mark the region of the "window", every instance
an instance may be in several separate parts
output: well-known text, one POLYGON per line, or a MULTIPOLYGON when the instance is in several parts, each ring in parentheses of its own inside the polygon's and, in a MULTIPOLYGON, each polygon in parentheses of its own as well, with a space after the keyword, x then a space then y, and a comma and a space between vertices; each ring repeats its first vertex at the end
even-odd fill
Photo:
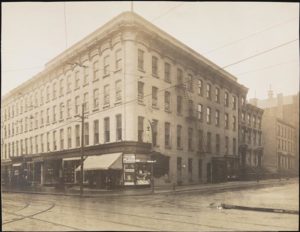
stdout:
POLYGON ((192 181, 192 158, 189 158, 188 161, 188 169, 189 177, 189 181, 192 181))
POLYGON ((241 105, 244 106, 245 106, 245 97, 242 97, 241 100, 241 105))
POLYGON ((170 83, 171 81, 171 65, 169 63, 165 63, 165 81, 170 83))
POLYGON ((225 136, 225 155, 228 155, 229 151, 229 140, 228 136, 225 136))
POLYGON ((139 142, 143 142, 144 126, 144 117, 139 116, 138 119, 138 140, 139 142))
POLYGON ((104 142, 110 142, 110 121, 108 117, 104 118, 104 142))
POLYGON ((257 118, 258 128, 261 129, 261 118, 257 118))
POLYGON ((79 96, 76 96, 75 99, 75 113, 76 115, 79 114, 79 96))
POLYGON ((119 115, 116 115, 116 139, 117 141, 121 141, 122 139, 122 119, 121 114, 117 114, 119 115))
POLYGON ((207 132, 207 142, 206 147, 207 149, 206 148, 207 152, 211 152, 211 132, 207 132))
POLYGON ((98 89, 94 89, 93 94, 93 107, 94 109, 98 109, 99 107, 99 90, 98 89))
POLYGON ((253 131, 253 144, 256 145, 256 131, 253 131))
POLYGON ((157 140, 158 126, 158 122, 157 120, 153 120, 152 123, 152 144, 153 146, 157 146, 157 140))
POLYGON ((83 104, 84 108, 84 112, 88 112, 89 110, 89 106, 88 101, 89 101, 88 97, 88 93, 87 92, 85 93, 84 94, 83 104))
POLYGON ((200 104, 198 104, 197 111, 197 116, 198 120, 202 121, 203 119, 203 109, 202 111, 203 106, 200 104))
POLYGON ((183 71, 181 69, 177 69, 177 85, 179 86, 183 85, 183 71))
POLYGON ((44 151, 44 138, 43 134, 40 135, 40 140, 41 144, 40 145, 42 154, 44 151))
POLYGON ((193 135, 193 129, 192 128, 188 128, 188 150, 191 151, 193 150, 193 139, 192 141, 193 135))
POLYGON ((122 99, 122 91, 121 84, 121 80, 119 80, 115 82, 115 89, 116 93, 115 91, 116 97, 115 95, 116 102, 121 101, 122 99))
POLYGON ((209 107, 207 107, 207 111, 206 114, 207 112, 206 117, 207 115, 206 120, 206 121, 209 125, 211 122, 211 108, 209 107))
POLYGON ((207 87, 206 90, 206 95, 207 99, 211 99, 211 86, 212 85, 208 84, 205 86, 207 87))
MULTIPOLYGON (((48 85, 46 88, 46 100, 47 102, 50 101, 50 88, 48 85)), ((25 107, 26 111, 28 106, 27 102, 27 98, 26 101, 26 109, 25 107)))
POLYGON ((116 51, 115 54, 115 68, 116 70, 120 70, 122 67, 122 54, 120 49, 116 51))
MULTIPOLYGON (((44 103, 44 88, 41 88, 40 93, 40 105, 42 106, 44 103)), ((21 103, 20 113, 22 114, 23 112, 23 100, 21 103)))
POLYGON ((109 74, 110 70, 109 69, 109 56, 105 56, 103 62, 105 63, 103 64, 104 66, 103 70, 104 68, 104 76, 110 75, 109 74))
POLYGON ((245 114, 246 113, 242 112, 241 117, 242 117, 242 121, 245 121, 245 114))
POLYGON ((247 114, 247 121, 250 126, 251 123, 251 118, 250 114, 247 114))
POLYGON ((181 140, 181 136, 182 126, 181 125, 177 125, 177 149, 183 148, 182 147, 181 140))
POLYGON ((198 80, 198 95, 203 96, 203 84, 202 80, 198 80))
POLYGON ((71 99, 67 100, 67 117, 70 118, 71 116, 71 100, 69 100, 71 99))
POLYGON ((232 98, 233 106, 233 110, 236 110, 236 97, 234 95, 232 98))
POLYGON ((96 60, 93 64, 93 80, 98 80, 99 78, 99 62, 97 61, 96 60))
POLYGON ((63 120, 63 114, 64 104, 62 103, 60 103, 60 120, 63 120))
POLYGON ((215 90, 215 102, 219 103, 220 101, 220 89, 216 87, 215 90))
POLYGON ((171 105, 170 100, 171 96, 170 98, 170 92, 166 91, 165 92, 165 111, 170 112, 171 109, 170 108, 171 105))
POLYGON ((156 87, 152 87, 152 107, 157 107, 158 105, 158 95, 157 97, 158 93, 158 88, 156 87))
MULTIPOLYGON (((19 141, 16 141, 16 156, 18 156, 19 155, 19 141)), ((37 141, 37 138, 36 138, 36 141, 37 141)), ((36 136, 37 137, 37 136, 36 136)), ((37 152, 36 152, 37 153, 37 152)))
POLYGON ((71 148, 72 146, 72 142, 71 131, 71 127, 68 127, 67 132, 67 136, 68 142, 67 140, 68 146, 68 148, 71 148))
POLYGON ((198 164, 198 177, 201 182, 202 176, 202 161, 203 160, 199 159, 198 164))
POLYGON ((75 90, 79 88, 80 77, 79 76, 79 71, 76 71, 75 74, 75 90))
POLYGON ((143 103, 144 93, 144 83, 139 81, 138 84, 138 101, 139 103, 143 103))
POLYGON ((154 56, 152 56, 152 75, 157 76, 158 74, 158 58, 154 56))
POLYGON ((221 111, 217 110, 215 112, 215 125, 218 126, 220 125, 220 112, 221 111))
POLYGON ((80 145, 80 125, 76 125, 75 127, 75 131, 76 143, 76 147, 79 147, 80 145))
POLYGON ((188 102, 188 115, 189 117, 193 117, 194 116, 193 109, 194 109, 193 102, 194 101, 190 100, 188 102))
POLYGON ((225 106, 228 107, 229 105, 229 95, 226 91, 225 93, 224 99, 225 103, 225 106))
POLYGON ((109 105, 110 103, 109 89, 109 85, 105 85, 104 88, 104 105, 109 105))
POLYGON ((216 134, 216 153, 219 154, 220 154, 220 135, 218 134, 216 134))
POLYGON ((89 81, 89 70, 87 66, 84 66, 83 71, 83 86, 87 85, 89 81))
POLYGON ((44 112, 42 109, 40 112, 40 127, 43 127, 44 125, 44 112))
POLYGON ((248 144, 251 144, 251 131, 249 129, 248 134, 248 144))
POLYGON ((53 123, 57 122, 56 121, 56 107, 54 104, 53 109, 53 123))
POLYGON ((182 97, 181 96, 177 96, 177 114, 182 114, 182 97))
POLYGON ((233 138, 233 155, 236 155, 236 150, 237 152, 236 145, 236 138, 233 138))
POLYGON ((53 90, 52 88, 53 92, 53 99, 56 99, 57 95, 55 94, 57 93, 56 88, 56 82, 54 82, 53 85, 53 90))
POLYGON ((236 118, 237 117, 233 116, 233 131, 236 131, 236 118))
POLYGON ((62 78, 60 81, 60 89, 59 93, 60 91, 60 96, 63 96, 64 85, 63 80, 62 78))
POLYGON ((84 145, 87 146, 89 145, 89 123, 87 122, 85 123, 84 124, 84 145))
POLYGON ((56 136, 56 131, 53 131, 53 150, 56 151, 57 149, 56 136))
POLYGON ((189 73, 188 78, 187 87, 188 91, 193 92, 193 76, 190 74, 189 73))
POLYGON ((71 90, 71 83, 72 85, 71 81, 71 77, 69 74, 67 77, 67 92, 69 93, 71 90))
MULTIPOLYGON (((46 140, 47 144, 47 150, 49 153, 50 149, 50 132, 47 132, 47 138, 46 136, 47 142, 46 140)), ((27 152, 27 146, 26 148, 26 154, 27 152)), ((27 142, 26 143, 27 145, 27 142)))
POLYGON ((198 151, 203 151, 203 131, 202 130, 198 130, 198 151))
POLYGON ((63 150, 64 148, 64 129, 60 129, 60 150, 63 150))
POLYGON ((165 125, 165 147, 167 147, 167 148, 171 146, 170 141, 170 123, 166 122, 165 125))
POLYGON ((229 127, 229 120, 228 113, 225 113, 225 128, 228 129, 229 127))
POLYGON ((144 51, 143 51, 140 49, 138 49, 138 69, 140 70, 144 70, 144 51))

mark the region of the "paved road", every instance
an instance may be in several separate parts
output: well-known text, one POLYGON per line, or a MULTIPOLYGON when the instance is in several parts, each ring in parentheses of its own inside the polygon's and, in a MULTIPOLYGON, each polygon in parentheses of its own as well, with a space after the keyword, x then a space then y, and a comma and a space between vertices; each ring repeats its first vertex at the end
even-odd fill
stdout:
POLYGON ((298 182, 281 186, 247 190, 227 192, 206 195, 195 193, 172 195, 138 196, 90 198, 82 198, 62 196, 19 194, 6 193, 2 194, 2 221, 3 230, 39 231, 86 230, 128 230, 132 231, 136 230, 143 231, 149 230, 182 231, 231 231, 235 230, 260 231, 273 231, 298 230, 298 215, 277 213, 272 213, 238 210, 217 209, 218 203, 236 204, 246 206, 283 208, 297 210, 299 206, 298 194, 299 190, 298 182))

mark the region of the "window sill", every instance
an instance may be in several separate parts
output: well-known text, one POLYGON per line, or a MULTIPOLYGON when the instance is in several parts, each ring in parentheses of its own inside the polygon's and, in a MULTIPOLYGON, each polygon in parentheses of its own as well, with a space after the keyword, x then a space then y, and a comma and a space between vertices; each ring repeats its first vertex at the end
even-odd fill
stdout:
POLYGON ((111 75, 109 74, 105 74, 105 76, 104 74, 102 78, 105 78, 111 75))
POLYGON ((95 78, 92 82, 94 83, 100 80, 99 79, 98 77, 96 80, 95 78))
POLYGON ((183 150, 183 148, 181 147, 177 147, 177 150, 183 150))
POLYGON ((153 106, 152 104, 152 109, 159 110, 159 107, 157 106, 153 106))
POLYGON ((103 107, 103 109, 106 109, 110 107, 110 104, 105 104, 103 107))
POLYGON ((64 120, 65 119, 60 119, 59 122, 63 122, 64 120))
POLYGON ((89 85, 89 83, 85 83, 84 85, 83 83, 83 87, 85 87, 89 85))
POLYGON ((138 68, 138 71, 145 73, 146 71, 144 69, 138 68))
POLYGON ((177 111, 177 116, 183 117, 181 116, 183 116, 182 113, 178 113, 177 111))
POLYGON ((95 108, 94 107, 93 112, 99 111, 99 107, 95 108))
POLYGON ((54 124, 58 121, 53 121, 52 124, 54 124))
POLYGON ((117 69, 113 72, 115 73, 119 72, 123 69, 121 68, 117 69))
POLYGON ((142 101, 138 101, 138 104, 144 106, 146 106, 144 102, 142 101))
POLYGON ((171 84, 171 80, 166 80, 165 78, 165 82, 171 84))
POLYGON ((117 106, 117 105, 121 105, 122 103, 122 101, 120 100, 118 101, 116 101, 114 105, 117 106))
POLYGON ((60 98, 64 96, 62 93, 59 97, 60 97, 60 98))
POLYGON ((71 93, 71 90, 70 90, 65 93, 67 94, 71 93))
POLYGON ((165 146, 165 149, 169 149, 169 150, 173 148, 170 146, 165 146))
POLYGON ((171 112, 172 114, 172 111, 168 109, 165 109, 165 112, 170 114, 171 112))
POLYGON ((157 74, 153 74, 152 72, 152 76, 158 79, 159 79, 159 76, 157 74))

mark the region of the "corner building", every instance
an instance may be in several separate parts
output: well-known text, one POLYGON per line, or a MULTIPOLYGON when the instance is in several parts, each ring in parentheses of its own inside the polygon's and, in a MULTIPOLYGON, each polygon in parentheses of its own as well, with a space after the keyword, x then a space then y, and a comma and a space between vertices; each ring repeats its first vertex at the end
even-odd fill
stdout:
POLYGON ((238 169, 238 123, 241 104, 241 99, 246 97, 248 89, 237 82, 236 78, 183 44, 134 13, 124 12, 94 32, 47 63, 44 70, 6 95, 2 100, 1 116, 2 132, 1 156, 3 171, 2 178, 4 182, 49 185, 56 184, 62 181, 66 184, 78 183, 79 178, 81 147, 81 125, 82 105, 84 110, 85 120, 83 131, 84 135, 84 183, 104 187, 108 179, 116 185, 150 185, 151 170, 148 160, 155 159, 154 174, 157 184, 175 183, 180 184, 226 181, 227 177, 236 173, 238 169))

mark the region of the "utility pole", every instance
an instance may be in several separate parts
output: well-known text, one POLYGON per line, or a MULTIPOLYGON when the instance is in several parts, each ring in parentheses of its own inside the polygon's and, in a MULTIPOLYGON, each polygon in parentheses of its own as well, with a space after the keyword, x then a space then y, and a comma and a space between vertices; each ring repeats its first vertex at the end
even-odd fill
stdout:
POLYGON ((84 151, 84 117, 85 119, 84 114, 84 102, 82 105, 82 109, 81 124, 82 124, 81 127, 81 164, 80 181, 80 196, 84 195, 83 194, 83 169, 84 161, 83 163, 84 151))

